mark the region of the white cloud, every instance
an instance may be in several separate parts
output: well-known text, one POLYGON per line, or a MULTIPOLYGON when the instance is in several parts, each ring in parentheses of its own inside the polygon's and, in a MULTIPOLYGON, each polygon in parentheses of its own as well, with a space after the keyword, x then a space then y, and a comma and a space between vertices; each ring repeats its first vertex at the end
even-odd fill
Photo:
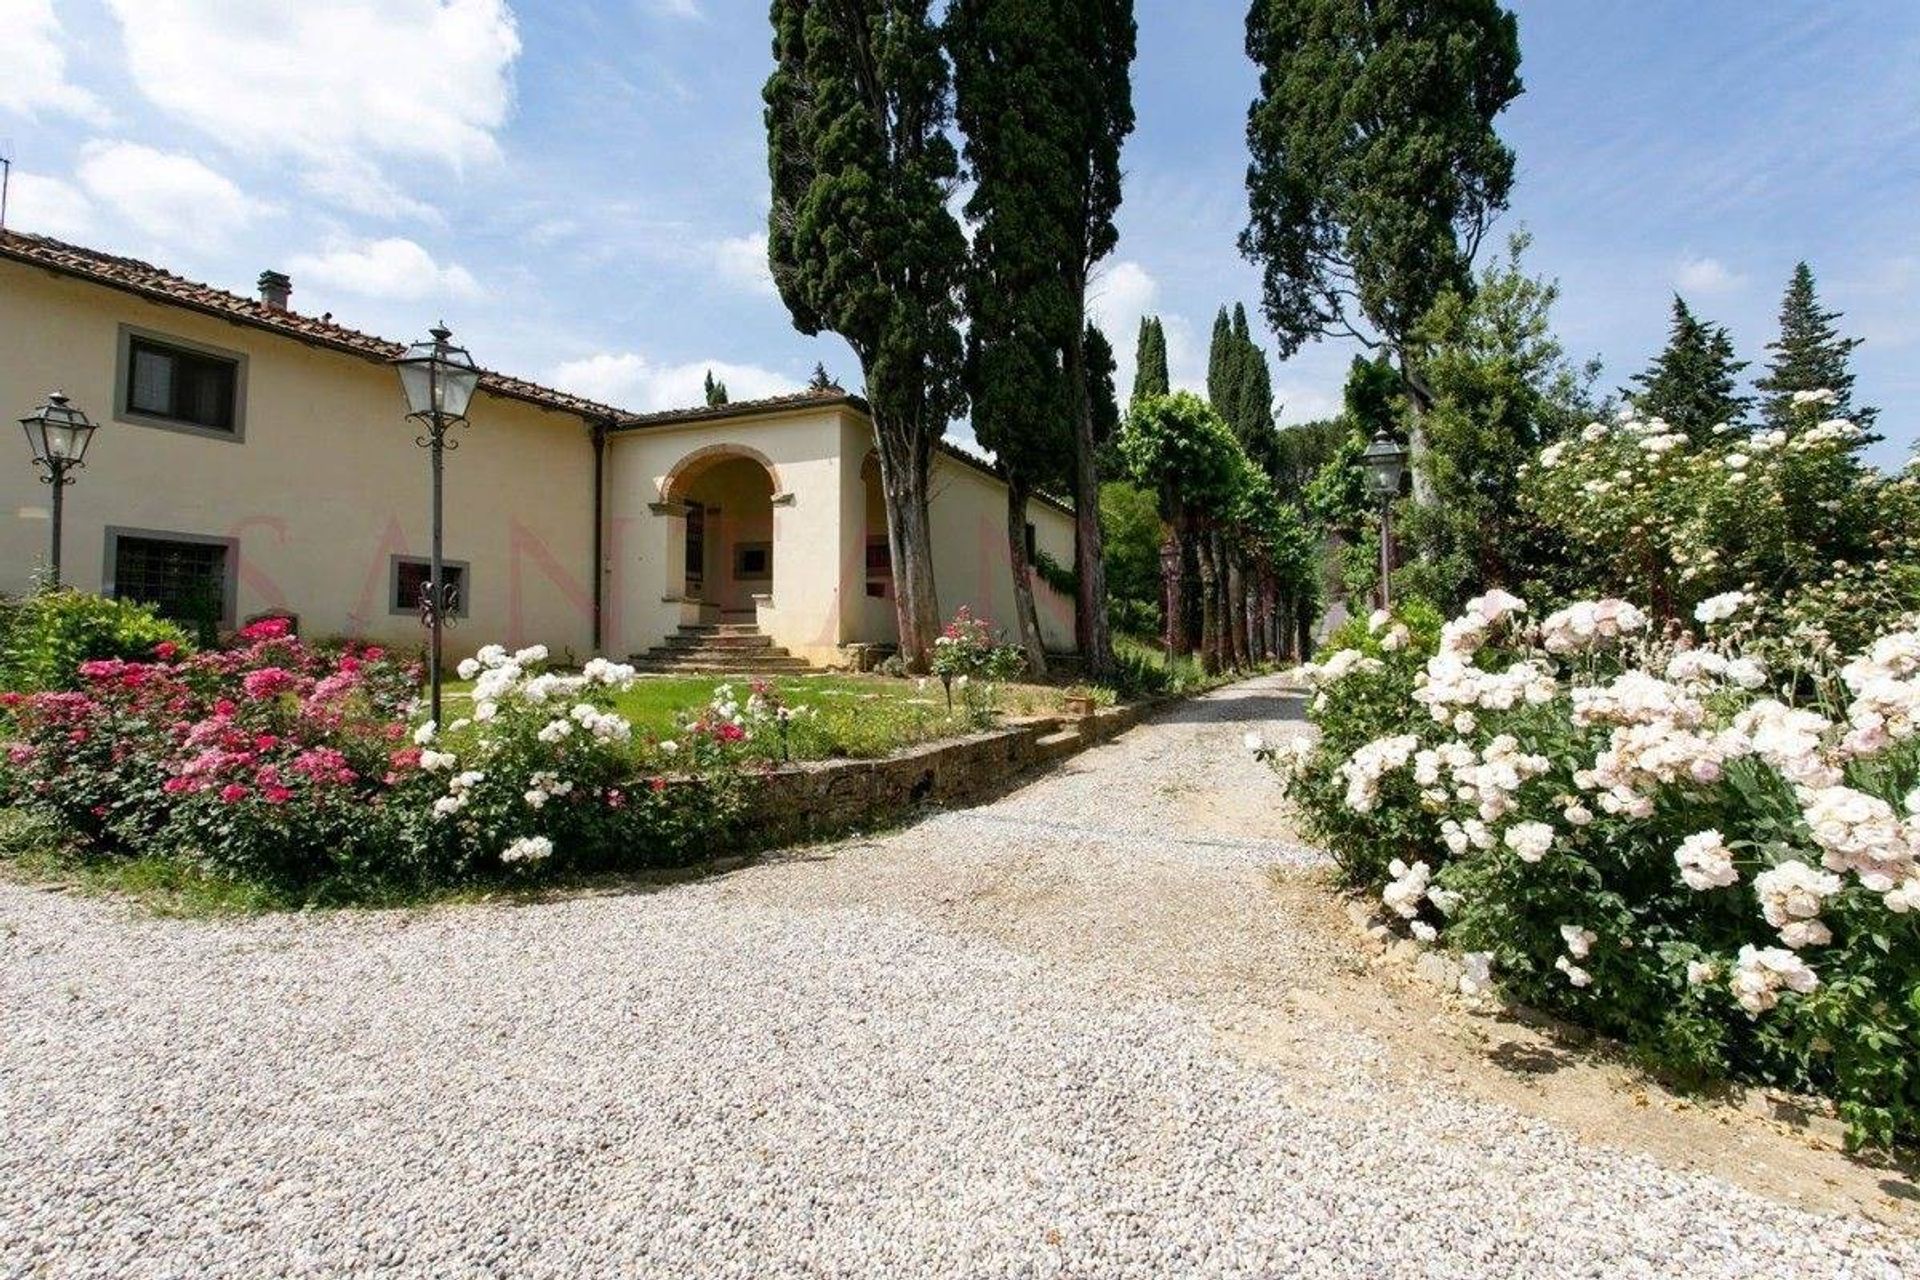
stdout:
POLYGON ((1734 292, 1745 284, 1746 277, 1733 271, 1717 259, 1710 257, 1689 257, 1680 264, 1675 273, 1674 283, 1682 293, 1712 295, 1734 292))
POLYGON ((50 0, 0 0, 0 109, 35 119, 42 113, 71 115, 98 126, 106 124, 110 115, 97 96, 67 81, 64 35, 50 0))
POLYGON ((558 365, 547 380, 556 387, 637 412, 684 408, 704 404, 704 378, 709 369, 716 378, 726 383, 732 400, 743 401, 791 393, 799 389, 792 379, 761 367, 717 361, 696 361, 675 365, 657 365, 640 353, 602 353, 558 365))
POLYGON ((84 240, 93 233, 95 208, 84 193, 61 179, 17 171, 12 177, 7 204, 7 229, 34 232, 72 241, 84 240))
POLYGON ((1191 325, 1183 316, 1155 311, 1160 291, 1158 282, 1142 265, 1129 259, 1114 262, 1096 277, 1089 290, 1088 315, 1113 345, 1116 361, 1115 388, 1123 408, 1131 394, 1135 374, 1139 324, 1144 316, 1158 314, 1166 336, 1170 379, 1175 389, 1202 389, 1204 382, 1204 362, 1191 325))
POLYGON ((452 263, 441 265, 420 244, 406 238, 388 238, 334 246, 322 254, 295 256, 287 268, 297 283, 310 283, 368 297, 405 300, 441 297, 471 299, 481 296, 481 286, 465 267, 452 263))
POLYGON ((275 211, 272 206, 250 197, 229 179, 192 157, 122 141, 95 141, 84 145, 76 172, 80 185, 99 203, 110 208, 140 231, 164 240, 213 240, 242 228, 258 216, 275 211))
POLYGON ((427 206, 398 188, 380 166, 384 160, 428 165, 457 174, 470 165, 495 163, 501 156, 496 136, 513 110, 512 66, 522 47, 507 0, 255 0, 241 7, 224 0, 106 0, 121 23, 131 81, 155 105, 249 157, 291 157, 307 167, 302 179, 314 193, 361 213, 416 216, 427 206))
POLYGON ((722 240, 714 245, 713 252, 715 269, 724 281, 733 286, 749 292, 774 296, 777 292, 768 262, 768 235, 760 232, 722 240))
POLYGON ((1282 426, 1291 426, 1339 416, 1344 407, 1343 400, 1344 386, 1286 384, 1276 387, 1276 407, 1278 420, 1282 426))

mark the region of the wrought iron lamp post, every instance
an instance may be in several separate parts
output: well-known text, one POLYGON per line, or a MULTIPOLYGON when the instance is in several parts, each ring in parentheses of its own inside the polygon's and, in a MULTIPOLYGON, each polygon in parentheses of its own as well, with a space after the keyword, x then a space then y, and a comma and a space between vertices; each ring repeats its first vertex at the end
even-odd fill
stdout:
POLYGON ((72 406, 62 392, 54 390, 34 413, 19 420, 29 441, 35 467, 42 470, 41 482, 51 486, 51 535, 50 558, 51 584, 57 588, 60 584, 64 488, 74 483, 71 471, 80 468, 96 427, 83 412, 72 406))
POLYGON ((1392 568, 1392 505, 1400 496, 1409 456, 1408 452, 1383 427, 1371 440, 1362 457, 1368 485, 1380 508, 1381 534, 1381 602, 1383 608, 1391 608, 1390 580, 1392 568))
POLYGON ((451 332, 443 324, 430 330, 430 340, 416 343, 395 361, 409 409, 408 416, 426 429, 415 443, 431 452, 431 536, 429 580, 423 585, 420 605, 423 623, 429 630, 429 674, 432 721, 442 725, 442 660, 445 617, 458 609, 457 591, 446 581, 443 554, 443 481, 445 452, 457 448, 459 441, 449 438, 450 428, 467 423, 467 411, 481 374, 466 350, 451 344, 451 332))

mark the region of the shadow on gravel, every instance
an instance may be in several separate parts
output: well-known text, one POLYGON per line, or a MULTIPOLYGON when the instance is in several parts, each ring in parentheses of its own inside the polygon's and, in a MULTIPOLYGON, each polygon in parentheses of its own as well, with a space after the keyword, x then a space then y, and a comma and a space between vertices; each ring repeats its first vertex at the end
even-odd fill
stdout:
POLYGON ((1184 701, 1153 716, 1147 723, 1156 724, 1208 723, 1221 725, 1245 722, 1300 721, 1305 719, 1305 700, 1302 694, 1261 692, 1237 697, 1214 697, 1203 700, 1184 701))

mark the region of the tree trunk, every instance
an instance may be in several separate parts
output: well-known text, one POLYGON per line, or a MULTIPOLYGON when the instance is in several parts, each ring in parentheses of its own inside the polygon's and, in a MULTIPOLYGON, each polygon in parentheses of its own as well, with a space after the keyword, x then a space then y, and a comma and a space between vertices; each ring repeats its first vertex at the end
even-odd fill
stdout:
POLYGON ((1433 403, 1431 392, 1414 367, 1408 351, 1403 347, 1396 351, 1403 388, 1406 393, 1410 416, 1408 447, 1413 499, 1416 505, 1429 506, 1433 499, 1432 486, 1423 464, 1428 447, 1424 423, 1433 403))
POLYGON ((1213 536, 1210 531, 1201 533, 1196 542, 1201 598, 1201 630, 1200 653, 1203 670, 1210 675, 1220 672, 1219 584, 1213 545, 1213 536))
POLYGON ((1169 662, 1191 652, 1187 623, 1187 604, 1185 588, 1186 541, 1182 533, 1186 520, 1183 513, 1175 515, 1168 523, 1166 536, 1161 551, 1161 570, 1163 581, 1163 636, 1169 662))
POLYGON ((1103 533, 1100 520, 1097 449, 1085 361, 1084 315, 1077 321, 1065 351, 1076 408, 1074 451, 1074 491, 1076 522, 1075 566, 1077 575, 1076 636, 1088 677, 1097 680, 1111 677, 1116 667, 1106 607, 1107 598, 1103 533))
POLYGON ((1250 665, 1247 641, 1247 621, 1245 575, 1238 555, 1223 545, 1222 554, 1226 569, 1225 618, 1228 641, 1226 657, 1229 665, 1235 669, 1244 669, 1250 665))
POLYGON ((880 428, 876 422, 876 438, 888 530, 900 651, 909 671, 922 674, 930 668, 933 643, 940 630, 940 615, 933 569, 927 481, 931 464, 931 439, 917 441, 880 428))
POLYGON ((1007 485, 1009 554, 1012 568, 1017 622, 1021 645, 1026 654, 1029 674, 1036 677, 1045 676, 1047 669, 1044 647, 1038 619, 1032 580, 1032 569, 1027 557, 1026 536, 1028 494, 1026 485, 1010 478, 1007 485))

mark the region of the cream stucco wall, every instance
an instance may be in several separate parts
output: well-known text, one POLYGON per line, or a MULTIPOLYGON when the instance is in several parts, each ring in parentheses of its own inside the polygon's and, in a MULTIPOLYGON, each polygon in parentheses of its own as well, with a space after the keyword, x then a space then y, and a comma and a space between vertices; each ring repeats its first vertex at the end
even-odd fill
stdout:
MULTIPOLYGON (((85 466, 66 495, 64 578, 88 591, 103 586, 108 527, 234 539, 238 545, 237 618, 272 609, 293 610, 311 635, 348 634, 413 645, 423 640, 417 616, 390 613, 390 556, 428 552, 428 460, 415 441, 394 373, 381 364, 9 261, 0 261, 0 407, 11 422, 59 387, 100 424, 85 466), (213 439, 115 419, 115 385, 119 327, 124 324, 246 356, 244 438, 213 439)), ((489 642, 549 644, 556 653, 588 654, 591 646, 592 456, 588 424, 580 418, 481 393, 447 463, 446 555, 470 565, 466 613, 449 635, 455 653, 489 642)), ((19 592, 46 558, 48 497, 16 432, 14 457, 0 466, 0 591, 19 592)))
MULTIPOLYGON (((428 551, 428 468, 391 369, 383 364, 7 260, 0 264, 0 409, 17 418, 58 387, 101 424, 86 466, 67 493, 64 580, 84 590, 103 589, 109 529, 229 540, 237 550, 236 621, 269 610, 293 610, 309 635, 352 635, 408 645, 423 639, 416 616, 390 611, 391 557, 428 551), (244 357, 244 425, 239 439, 216 439, 116 418, 116 382, 122 325, 244 357)), ((845 644, 895 640, 892 599, 868 595, 867 536, 886 531, 877 482, 862 471, 873 450, 871 425, 852 405, 830 403, 699 422, 615 431, 606 444, 603 653, 641 653, 687 622, 720 620, 686 598, 684 502, 691 497, 722 509, 708 531, 709 600, 743 622, 750 616, 779 644, 817 664, 841 661, 845 644), (727 583, 739 541, 773 543, 772 583, 727 583)), ((593 453, 586 419, 481 392, 447 462, 446 556, 468 565, 466 612, 449 636, 456 655, 490 642, 547 644, 561 657, 593 652, 593 453)), ((940 454, 931 483, 935 571, 943 617, 964 603, 1005 627, 1014 617, 1002 487, 992 475, 940 454)), ((0 591, 21 592, 45 561, 49 500, 19 440, 14 465, 0 465, 0 591)), ((1063 564, 1072 561, 1072 520, 1038 501, 1029 507, 1039 544, 1063 564)), ((1035 584, 1048 647, 1072 648, 1072 602, 1035 584)))

